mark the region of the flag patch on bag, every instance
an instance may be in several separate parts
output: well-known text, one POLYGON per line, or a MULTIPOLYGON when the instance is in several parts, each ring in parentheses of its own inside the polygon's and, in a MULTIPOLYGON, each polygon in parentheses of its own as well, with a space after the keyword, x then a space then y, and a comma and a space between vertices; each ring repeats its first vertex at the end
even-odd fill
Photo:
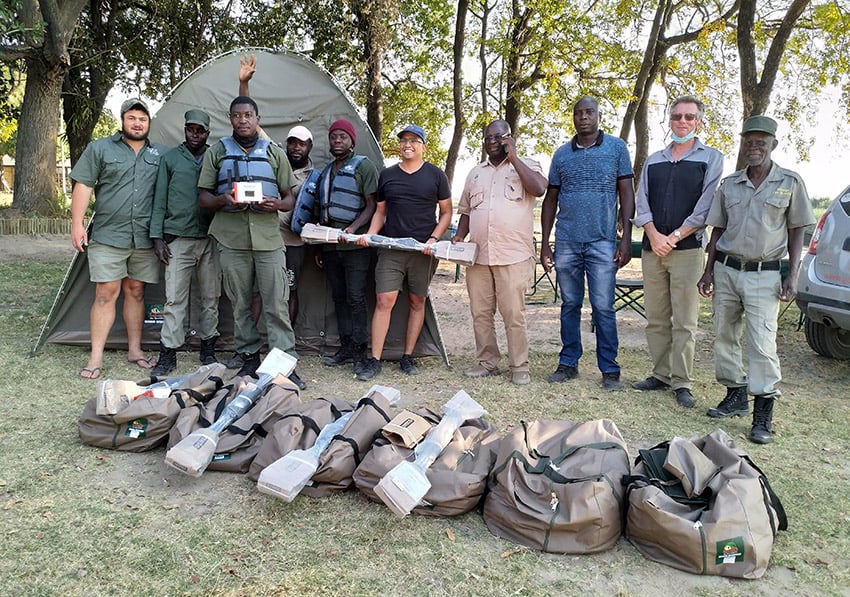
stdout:
POLYGON ((138 418, 127 423, 127 427, 125 433, 126 436, 137 439, 145 436, 148 425, 148 420, 145 418, 138 418))
POLYGON ((738 536, 730 539, 716 542, 716 565, 725 564, 731 564, 744 561, 744 542, 743 537, 738 536))

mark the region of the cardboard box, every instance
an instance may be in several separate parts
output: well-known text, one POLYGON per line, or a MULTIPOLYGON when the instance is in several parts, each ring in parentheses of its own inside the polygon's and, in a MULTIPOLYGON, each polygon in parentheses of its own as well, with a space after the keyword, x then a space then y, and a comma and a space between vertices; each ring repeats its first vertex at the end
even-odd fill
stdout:
POLYGON ((236 182, 234 185, 234 200, 238 203, 260 203, 264 200, 263 195, 262 184, 259 182, 236 182))

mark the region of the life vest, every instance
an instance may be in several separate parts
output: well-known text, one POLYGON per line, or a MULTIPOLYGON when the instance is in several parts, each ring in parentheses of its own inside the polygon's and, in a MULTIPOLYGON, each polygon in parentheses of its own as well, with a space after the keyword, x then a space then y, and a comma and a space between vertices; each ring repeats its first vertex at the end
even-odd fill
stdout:
POLYGON ((314 168, 303 184, 299 192, 293 212, 290 225, 291 230, 296 234, 300 234, 303 228, 303 225, 312 221, 313 212, 316 196, 318 192, 318 184, 321 173, 318 169, 314 168))
MULTIPOLYGON (((275 174, 268 159, 268 148, 271 141, 262 138, 258 139, 254 147, 247 153, 240 147, 232 137, 223 137, 221 142, 225 149, 225 154, 219 166, 217 182, 217 193, 222 194, 228 191, 232 191, 234 182, 252 181, 261 183, 264 196, 277 198, 280 194, 275 174)), ((223 207, 221 211, 242 211, 248 208, 248 204, 223 207)), ((257 206, 251 205, 251 209, 258 209, 257 206)))
POLYGON ((334 161, 328 164, 322 172, 319 184, 320 216, 320 224, 327 225, 332 222, 349 224, 353 222, 365 207, 365 198, 357 186, 355 175, 356 168, 366 157, 361 155, 355 155, 341 168, 337 171, 331 184, 331 169, 335 167, 334 161))

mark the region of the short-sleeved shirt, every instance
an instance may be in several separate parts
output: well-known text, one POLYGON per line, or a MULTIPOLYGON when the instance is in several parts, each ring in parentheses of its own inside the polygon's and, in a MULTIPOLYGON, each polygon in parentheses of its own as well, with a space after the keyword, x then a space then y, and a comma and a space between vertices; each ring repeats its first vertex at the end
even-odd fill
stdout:
MULTIPOLYGON (((299 234, 294 233, 291 229, 291 224, 293 209, 285 212, 279 212, 280 230, 285 246, 301 246, 305 244, 299 234)), ((292 189, 292 195, 297 199, 302 186, 314 169, 311 158, 308 157, 307 164, 303 167, 293 170, 293 175, 297 183, 292 189)))
POLYGON ((620 139, 600 131, 596 141, 589 147, 580 146, 576 137, 555 151, 551 164, 548 182, 550 187, 558 188, 558 206, 555 236, 555 242, 593 242, 599 240, 617 241, 618 180, 634 177, 631 160, 625 143, 620 139))
MULTIPOLYGON (((515 264, 534 256, 533 236, 535 196, 526 191, 516 170, 509 160, 505 159, 498 165, 493 165, 488 159, 473 168, 467 176, 458 207, 458 213, 469 217, 469 241, 477 244, 476 264, 497 266, 515 264)), ((543 175, 542 168, 536 160, 520 158, 533 171, 543 175)))
POLYGON ((740 170, 722 180, 718 188, 706 221, 707 225, 726 229, 717 242, 717 249, 744 261, 769 261, 782 259, 787 250, 788 230, 815 224, 815 219, 805 185, 798 174, 773 163, 765 180, 756 189, 749 180, 746 169, 740 170))
POLYGON ((167 150, 164 146, 146 141, 144 147, 137 153, 123 141, 121 133, 117 132, 112 136, 94 141, 88 145, 70 173, 71 179, 92 188, 95 196, 93 225, 91 240, 114 247, 147 249, 153 247, 149 231, 155 184, 160 160, 167 150))
POLYGON ((433 232, 437 222, 436 208, 439 201, 451 198, 451 191, 446 174, 438 167, 425 161, 416 172, 407 173, 397 164, 382 171, 379 177, 376 202, 386 202, 386 218, 382 234, 389 237, 398 238, 412 237, 420 242, 426 242, 433 232))
POLYGON ((207 238, 209 227, 215 212, 201 207, 198 201, 198 188, 197 184, 203 157, 198 161, 184 143, 168 151, 161 159, 155 189, 150 230, 151 238, 163 238, 167 235, 191 238, 207 238))
MULTIPOLYGON (((236 212, 217 210, 210 227, 209 234, 225 247, 238 250, 268 251, 281 248, 283 243, 279 230, 279 219, 277 213, 256 211, 251 209, 236 212)), ((219 141, 207 150, 201 170, 198 187, 215 193, 218 185, 217 180, 219 167, 226 153, 224 145, 219 141)), ((283 149, 274 144, 269 144, 267 151, 268 160, 275 174, 277 184, 282 196, 296 184, 288 159, 283 149)))
MULTIPOLYGON (((660 233, 669 234, 681 226, 700 228, 693 236, 681 240, 674 249, 690 249, 699 247, 706 218, 723 170, 723 156, 719 151, 704 144, 697 138, 693 147, 677 161, 672 156, 673 143, 663 149, 650 155, 643 167, 639 185, 635 195, 636 211, 633 223, 642 227, 651 221, 660 233)), ((645 235, 643 247, 646 251, 652 250, 645 235)))

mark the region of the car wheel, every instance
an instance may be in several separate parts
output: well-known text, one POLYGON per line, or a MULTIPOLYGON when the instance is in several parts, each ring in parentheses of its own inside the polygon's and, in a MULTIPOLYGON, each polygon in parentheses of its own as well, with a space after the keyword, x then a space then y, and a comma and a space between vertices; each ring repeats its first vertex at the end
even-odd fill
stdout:
POLYGON ((823 356, 830 358, 842 360, 850 360, 850 331, 841 329, 836 327, 828 327, 822 324, 806 318, 805 325, 805 335, 808 343, 814 351, 823 356))

